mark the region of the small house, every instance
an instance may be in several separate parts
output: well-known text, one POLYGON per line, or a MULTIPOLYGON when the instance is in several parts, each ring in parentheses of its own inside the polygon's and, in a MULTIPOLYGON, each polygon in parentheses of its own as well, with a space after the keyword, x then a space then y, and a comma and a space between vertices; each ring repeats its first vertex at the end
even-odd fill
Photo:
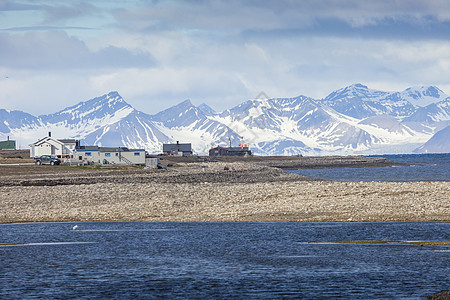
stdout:
POLYGON ((176 144, 163 144, 163 153, 167 155, 182 156, 191 156, 192 154, 192 148, 191 143, 179 143, 177 140, 176 144))
POLYGON ((48 137, 44 137, 46 138, 41 139, 34 143, 29 145, 30 147, 30 157, 38 157, 44 155, 50 155, 55 156, 59 158, 73 158, 74 151, 77 146, 79 146, 79 140, 71 139, 62 139, 60 140, 52 138, 50 132, 48 137))

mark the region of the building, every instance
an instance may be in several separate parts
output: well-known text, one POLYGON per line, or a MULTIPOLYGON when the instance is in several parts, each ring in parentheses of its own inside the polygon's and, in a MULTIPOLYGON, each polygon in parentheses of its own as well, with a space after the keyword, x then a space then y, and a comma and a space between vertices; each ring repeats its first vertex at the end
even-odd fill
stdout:
POLYGON ((223 147, 219 146, 209 150, 209 156, 251 156, 252 154, 251 150, 246 146, 242 147, 223 147))
POLYGON ((38 157, 44 155, 51 155, 60 158, 74 158, 74 151, 79 145, 79 140, 71 139, 64 139, 58 140, 51 137, 51 133, 48 134, 50 135, 42 139, 41 139, 34 143, 29 145, 30 147, 30 157, 38 157))
POLYGON ((63 162, 76 165, 83 164, 105 164, 128 165, 145 165, 146 154, 144 149, 129 149, 125 147, 110 147, 88 146, 80 146, 80 141, 73 139, 55 139, 51 137, 51 132, 48 136, 30 145, 30 157, 39 157, 43 155, 51 155, 63 159, 63 162))
MULTIPOLYGON (((146 165, 146 154, 144 149, 129 149, 125 147, 110 147, 88 146, 78 146, 74 152, 74 162, 78 163, 81 162, 88 164, 101 164, 130 165, 146 165)), ((72 163, 72 160, 67 162, 72 163)))
POLYGON ((16 144, 15 140, 10 140, 8 135, 7 141, 0 141, 0 150, 15 150, 16 148, 16 144))
POLYGON ((163 144, 163 153, 167 155, 182 156, 191 156, 192 154, 192 148, 190 143, 179 143, 177 140, 176 144, 163 144))

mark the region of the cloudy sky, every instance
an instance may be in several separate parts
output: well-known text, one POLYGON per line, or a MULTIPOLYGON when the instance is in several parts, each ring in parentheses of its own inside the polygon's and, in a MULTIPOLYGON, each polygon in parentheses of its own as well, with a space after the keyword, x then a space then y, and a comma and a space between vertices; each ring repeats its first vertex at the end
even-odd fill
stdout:
POLYGON ((332 91, 354 83, 363 83, 371 88, 389 91, 400 91, 412 86, 435 85, 450 95, 450 0, 280 0, 276 1, 238 0, 135 1, 127 0, 66 1, 54 0, 0 0, 0 108, 22 110, 35 115, 52 113, 71 105, 117 90, 129 104, 144 112, 152 114, 187 99, 198 105, 204 102, 219 111, 255 97, 262 92, 271 97, 291 97, 302 95, 318 98, 324 97, 332 91))

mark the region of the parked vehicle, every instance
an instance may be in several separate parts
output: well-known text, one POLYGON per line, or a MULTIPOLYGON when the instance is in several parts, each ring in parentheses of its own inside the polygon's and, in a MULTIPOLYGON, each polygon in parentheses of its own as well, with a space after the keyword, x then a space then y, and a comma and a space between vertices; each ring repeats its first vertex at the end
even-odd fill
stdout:
POLYGON ((49 155, 42 155, 42 156, 34 158, 35 164, 39 165, 44 164, 56 165, 60 165, 61 164, 61 160, 53 156, 49 155))

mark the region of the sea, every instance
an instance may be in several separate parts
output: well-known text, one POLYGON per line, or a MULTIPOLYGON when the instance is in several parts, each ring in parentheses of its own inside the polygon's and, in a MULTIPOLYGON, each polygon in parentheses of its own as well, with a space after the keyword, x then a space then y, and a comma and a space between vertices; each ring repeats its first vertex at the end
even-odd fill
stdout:
POLYGON ((294 173, 310 177, 327 180, 358 182, 382 181, 387 182, 410 182, 433 181, 439 181, 450 182, 450 153, 445 154, 409 154, 387 155, 379 155, 396 162, 408 164, 408 166, 371 167, 365 168, 339 168, 307 169, 293 170, 287 171, 294 173))
POLYGON ((338 299, 424 299, 428 295, 450 288, 450 246, 398 244, 340 244, 335 241, 373 240, 418 241, 450 241, 450 222, 322 223, 155 223, 131 222, 80 222, 76 223, 32 223, 0 225, 0 299, 338 299))
MULTIPOLYGON (((426 299, 427 295, 450 289, 450 246, 436 245, 415 245, 402 242, 421 241, 450 241, 450 215, 448 220, 439 222, 356 222, 304 223, 282 222, 202 223, 85 222, 0 224, 0 299, 339 299, 426 299), (400 243, 337 243, 336 241, 400 241, 400 243)), ((401 155, 387 156, 392 160, 407 163, 412 166, 381 168, 303 170, 297 172, 315 171, 314 177, 326 179, 350 181, 448 181, 449 154, 439 155, 401 155)))

